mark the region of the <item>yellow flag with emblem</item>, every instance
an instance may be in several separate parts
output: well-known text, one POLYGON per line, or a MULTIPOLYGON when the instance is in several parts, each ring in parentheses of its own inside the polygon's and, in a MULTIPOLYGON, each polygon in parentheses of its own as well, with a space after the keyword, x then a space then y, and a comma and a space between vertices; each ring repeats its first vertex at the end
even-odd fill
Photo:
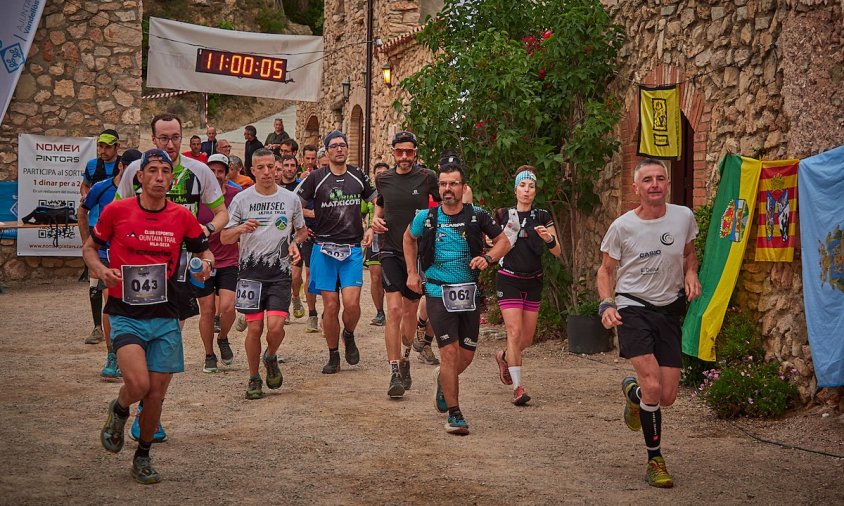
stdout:
POLYGON ((681 118, 679 88, 675 85, 670 86, 652 87, 639 86, 639 132, 638 155, 662 159, 680 159, 682 150, 681 118))

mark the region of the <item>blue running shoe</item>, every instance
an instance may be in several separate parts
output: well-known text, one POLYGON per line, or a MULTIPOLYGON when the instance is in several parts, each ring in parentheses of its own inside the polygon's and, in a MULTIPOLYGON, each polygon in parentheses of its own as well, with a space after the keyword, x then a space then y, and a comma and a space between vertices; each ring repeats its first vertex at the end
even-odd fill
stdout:
MULTIPOLYGON (((139 416, 142 410, 142 405, 139 404, 130 432, 130 438, 135 441, 139 440, 140 436, 139 416)), ((152 443, 159 443, 167 441, 168 437, 159 420, 156 431, 153 438, 152 443)))
POLYGON ((101 377, 108 379, 113 379, 120 378, 121 374, 118 367, 115 353, 111 352, 107 354, 107 359, 104 367, 101 373, 101 377))
POLYGON ((451 434, 460 435, 469 435, 469 427, 468 423, 460 412, 457 412, 456 414, 448 416, 448 420, 445 427, 447 432, 451 434))
POLYGON ((440 371, 440 367, 437 367, 434 372, 434 381, 435 385, 434 394, 434 404, 437 411, 441 413, 444 413, 448 411, 448 407, 444 398, 441 387, 439 379, 440 371))

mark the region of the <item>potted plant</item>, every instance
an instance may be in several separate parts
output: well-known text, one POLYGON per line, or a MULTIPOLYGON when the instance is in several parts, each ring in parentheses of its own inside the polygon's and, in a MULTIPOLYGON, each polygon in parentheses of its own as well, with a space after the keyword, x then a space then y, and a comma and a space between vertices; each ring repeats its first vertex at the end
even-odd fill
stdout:
POLYGON ((591 354, 609 351, 612 347, 612 332, 604 328, 598 315, 599 301, 590 292, 580 290, 575 298, 575 304, 568 309, 566 322, 568 341, 568 351, 572 353, 585 354, 591 354))

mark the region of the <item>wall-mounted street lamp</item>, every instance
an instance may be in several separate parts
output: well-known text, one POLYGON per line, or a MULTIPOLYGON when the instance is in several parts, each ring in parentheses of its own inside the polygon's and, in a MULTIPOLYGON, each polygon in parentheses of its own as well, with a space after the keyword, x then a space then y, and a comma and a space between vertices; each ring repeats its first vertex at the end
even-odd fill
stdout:
POLYGON ((351 83, 349 78, 348 77, 341 83, 342 87, 342 92, 344 99, 344 100, 348 101, 350 94, 351 83))
POLYGON ((392 68, 391 64, 389 60, 382 66, 383 80, 388 89, 392 87, 393 74, 392 76, 392 68))

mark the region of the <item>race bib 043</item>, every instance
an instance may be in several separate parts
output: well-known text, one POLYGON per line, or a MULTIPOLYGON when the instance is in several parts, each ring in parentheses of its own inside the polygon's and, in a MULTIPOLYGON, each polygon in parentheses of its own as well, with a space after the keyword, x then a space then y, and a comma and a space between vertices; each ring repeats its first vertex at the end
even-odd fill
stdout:
POLYGON ((153 265, 123 265, 121 269, 123 282, 122 287, 123 294, 122 301, 130 305, 147 305, 167 302, 166 264, 155 264, 153 265))

